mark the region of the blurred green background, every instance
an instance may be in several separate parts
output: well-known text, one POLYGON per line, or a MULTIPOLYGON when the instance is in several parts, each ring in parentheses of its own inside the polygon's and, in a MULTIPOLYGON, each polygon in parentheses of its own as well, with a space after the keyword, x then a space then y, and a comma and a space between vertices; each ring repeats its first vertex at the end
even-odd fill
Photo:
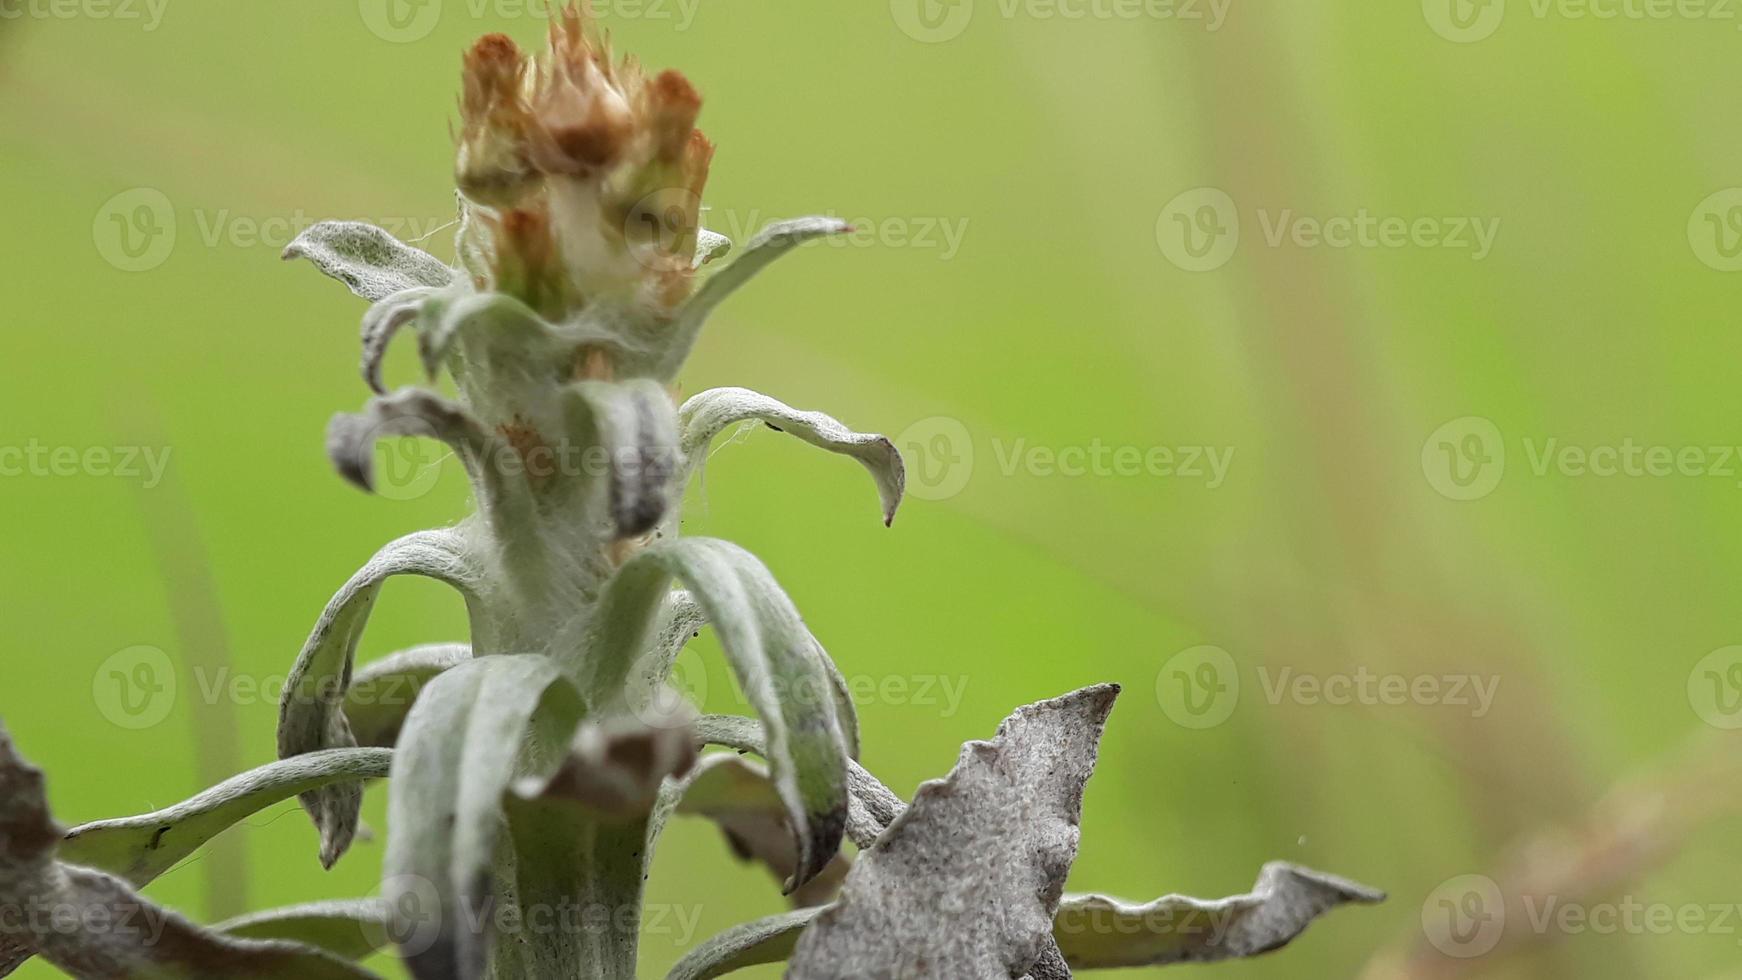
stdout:
MULTIPOLYGON (((1540 1, 1373 3, 857 0, 834 4, 613 0, 599 9, 619 48, 687 73, 707 97, 703 126, 717 141, 708 224, 737 238, 772 218, 827 211, 859 222, 865 235, 788 258, 718 314, 681 380, 686 391, 740 384, 902 439, 915 489, 890 531, 859 468, 762 430, 715 454, 686 528, 740 542, 765 558, 865 698, 866 761, 905 796, 1019 704, 1106 679, 1126 685, 1089 792, 1072 888, 1139 898, 1243 892, 1266 859, 1295 860, 1390 889, 1388 905, 1334 913, 1276 956, 1173 972, 1227 977, 1716 977, 1737 963, 1742 919, 1666 929, 1536 926, 1526 906, 1735 908, 1738 891, 1737 749, 1742 503, 1735 297, 1742 179, 1742 17, 1723 1, 1609 17, 1540 1), (1492 882, 1507 904, 1504 942, 1444 950, 1443 901, 1473 874, 1492 882), (1281 680, 1391 677, 1411 685, 1408 697, 1328 699, 1281 680), (1561 449, 1637 451, 1631 471, 1600 476, 1561 449), (1152 462, 1209 447, 1229 462, 1222 478, 1152 462), (1335 217, 1392 222, 1351 243, 1335 217)), ((67 824, 161 807, 274 754, 275 702, 247 686, 280 681, 326 598, 383 541, 465 512, 457 466, 415 500, 368 498, 333 476, 322 455, 325 420, 366 398, 355 368, 360 301, 277 254, 299 225, 326 217, 367 218, 450 254, 450 125, 461 50, 483 31, 536 41, 544 8, 511 0, 431 0, 389 11, 377 0, 239 4, 202 0, 0 0, 0 278, 8 304, 0 382, 0 447, 79 450, 64 471, 6 462, 0 710, 24 752, 48 770, 56 815, 67 824), (105 665, 139 645, 167 651, 180 684, 154 725, 125 727, 105 665), (168 452, 162 481, 82 453, 110 446, 168 452)), ((147 889, 202 920, 248 908, 372 892, 381 838, 323 873, 309 820, 285 803, 147 889)), ((710 826, 679 823, 659 853, 649 901, 673 912, 645 940, 647 978, 714 931, 783 906, 771 880, 731 858, 710 826)), ((363 660, 418 642, 464 638, 463 609, 440 586, 395 581, 364 640, 363 660)), ((739 702, 707 639, 685 660, 711 708, 739 702)), ((389 379, 411 382, 414 358, 398 350, 389 379)), ((375 789, 365 817, 382 831, 385 796, 375 789)))

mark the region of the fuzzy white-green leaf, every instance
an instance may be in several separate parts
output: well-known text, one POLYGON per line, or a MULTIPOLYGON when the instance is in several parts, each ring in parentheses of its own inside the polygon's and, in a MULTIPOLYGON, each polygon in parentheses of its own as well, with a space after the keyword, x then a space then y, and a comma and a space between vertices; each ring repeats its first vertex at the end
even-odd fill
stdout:
POLYGON ((764 229, 751 239, 738 257, 715 272, 679 311, 676 320, 666 331, 666 346, 652 362, 649 373, 660 380, 670 380, 688 357, 701 329, 714 309, 771 263, 804 242, 820 237, 851 232, 851 225, 834 218, 808 217, 777 222, 764 229))
POLYGON ((480 977, 487 962, 489 932, 473 928, 482 920, 491 892, 491 873, 504 816, 504 793, 526 762, 522 747, 536 714, 543 714, 554 732, 572 731, 583 711, 577 693, 549 659, 541 655, 499 655, 474 659, 437 676, 424 690, 404 723, 389 782, 389 837, 384 863, 384 897, 397 911, 414 905, 416 914, 433 917, 425 930, 416 922, 396 922, 398 938, 412 973, 422 980, 480 977))
POLYGON ((395 744, 404 721, 422 688, 440 673, 472 658, 468 644, 430 644, 397 652, 367 665, 356 672, 345 694, 343 712, 358 745, 391 747, 395 744))
POLYGON ((145 886, 220 833, 265 808, 299 794, 338 784, 360 786, 363 780, 387 775, 392 752, 379 748, 329 749, 277 761, 234 777, 174 806, 142 815, 94 822, 71 829, 59 848, 62 860, 119 876, 138 888, 145 886))
POLYGON ((578 382, 566 390, 569 432, 576 446, 598 446, 609 464, 608 505, 617 538, 633 538, 650 532, 662 519, 671 503, 674 477, 681 465, 675 410, 668 392, 658 383, 644 379, 620 383, 593 381, 578 382))
MULTIPOLYGON (((281 759, 323 749, 353 747, 358 743, 341 709, 350 683, 358 643, 383 583, 394 575, 419 575, 445 582, 462 592, 477 624, 482 577, 459 532, 425 530, 387 544, 331 599, 317 622, 288 678, 280 703, 277 743, 281 759)), ((306 792, 300 798, 322 834, 321 860, 328 868, 345 852, 356 832, 362 795, 359 785, 341 784, 306 792)))
POLYGON ((767 758, 799 846, 799 874, 787 887, 795 888, 824 869, 839 846, 847 811, 846 778, 848 755, 829 676, 818 659, 818 647, 791 602, 762 563, 737 545, 706 538, 682 538, 653 544, 629 559, 607 585, 579 671, 591 703, 619 695, 645 648, 674 576, 683 581, 715 630, 740 687, 766 726, 767 758))
POLYGON ((700 465, 714 439, 729 427, 746 421, 758 421, 772 429, 790 434, 813 446, 856 459, 871 474, 877 486, 885 525, 892 523, 905 489, 905 467, 896 446, 883 435, 854 432, 824 413, 795 409, 766 395, 743 388, 729 387, 707 390, 689 398, 678 411, 683 454, 692 469, 700 465))
POLYGON ((454 280, 454 271, 428 253, 399 241, 383 229, 362 222, 328 221, 316 224, 299 235, 283 252, 284 260, 306 258, 325 274, 344 283, 358 296, 374 302, 411 288, 447 286, 454 280))

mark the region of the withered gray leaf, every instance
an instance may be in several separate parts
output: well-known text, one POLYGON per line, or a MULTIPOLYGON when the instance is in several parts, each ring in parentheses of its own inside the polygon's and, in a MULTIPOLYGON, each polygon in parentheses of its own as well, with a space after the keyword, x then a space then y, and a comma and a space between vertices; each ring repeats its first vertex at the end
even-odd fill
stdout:
POLYGON ((244 940, 209 931, 135 893, 126 882, 103 872, 59 861, 57 850, 62 836, 49 811, 42 772, 22 759, 6 730, 0 727, 0 908, 9 911, 0 921, 0 977, 10 973, 33 952, 73 976, 91 978, 146 978, 157 980, 215 980, 219 978, 261 978, 265 980, 358 980, 374 974, 318 950, 291 943, 244 940))
POLYGON ((854 432, 826 414, 795 409, 768 396, 743 388, 729 387, 704 391, 686 400, 678 412, 683 452, 690 469, 700 466, 713 440, 731 425, 754 420, 817 447, 855 459, 869 471, 877 485, 885 525, 892 523, 905 489, 905 463, 891 440, 881 435, 854 432))
POLYGON ((951 776, 921 785, 913 802, 857 861, 837 902, 826 909, 801 936, 787 975, 794 980, 921 980, 1009 980, 1029 973, 1051 941, 1052 925, 1065 879, 1076 854, 1084 786, 1094 769, 1101 731, 1119 690, 1115 685, 1102 685, 1024 707, 1007 719, 991 742, 968 742, 951 776))
POLYGON ((292 241, 283 254, 284 259, 308 258, 323 273, 346 284, 356 295, 373 302, 405 290, 421 286, 438 287, 449 285, 455 278, 454 271, 428 253, 399 241, 383 229, 362 222, 326 221, 310 227, 292 241))
POLYGON ((1286 946, 1320 915, 1338 906, 1351 903, 1370 904, 1384 901, 1384 893, 1345 879, 1281 862, 1266 863, 1250 893, 1217 900, 1202 900, 1173 894, 1139 906, 1101 895, 1065 895, 1055 920, 1055 936, 1071 967, 1089 969, 1162 965, 1181 962, 1207 962, 1253 956, 1286 946))

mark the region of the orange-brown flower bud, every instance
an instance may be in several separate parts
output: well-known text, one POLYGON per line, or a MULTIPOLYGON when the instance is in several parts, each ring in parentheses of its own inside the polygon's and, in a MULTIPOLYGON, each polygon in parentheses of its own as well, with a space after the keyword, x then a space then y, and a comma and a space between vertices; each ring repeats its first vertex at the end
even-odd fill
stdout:
POLYGON ((524 94, 528 64, 524 55, 511 39, 499 33, 481 38, 465 56, 461 104, 462 129, 456 163, 456 179, 459 189, 474 201, 497 207, 512 206, 538 179, 526 155, 526 133, 530 122, 524 94))
POLYGON ((654 142, 657 159, 665 163, 678 162, 690 143, 701 108, 701 96, 680 72, 668 70, 658 75, 645 89, 649 126, 654 142))
POLYGON ((533 126, 532 157, 539 168, 547 173, 583 176, 600 174, 620 159, 634 131, 636 121, 627 96, 619 86, 607 52, 595 48, 586 34, 585 20, 578 5, 563 9, 551 25, 547 59, 536 79, 532 100, 533 126))

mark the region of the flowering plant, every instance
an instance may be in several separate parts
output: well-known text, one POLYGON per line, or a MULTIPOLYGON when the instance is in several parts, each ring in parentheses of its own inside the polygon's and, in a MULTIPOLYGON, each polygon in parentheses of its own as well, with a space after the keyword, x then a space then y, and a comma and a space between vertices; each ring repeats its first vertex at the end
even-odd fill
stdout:
POLYGON ((362 321, 362 374, 375 393, 361 412, 333 419, 327 450, 344 477, 370 489, 377 438, 423 436, 450 446, 469 474, 476 511, 454 526, 415 533, 386 545, 329 601, 296 661, 280 705, 278 761, 234 778, 174 808, 62 831, 49 816, 41 777, 0 733, 0 904, 140 918, 141 929, 64 929, 33 916, 0 916, 0 976, 35 954, 80 977, 361 977, 360 959, 393 945, 417 978, 635 978, 642 888, 662 827, 678 812, 717 820, 740 853, 767 864, 793 898, 794 911, 742 926, 698 946, 670 975, 691 980, 790 957, 791 978, 1058 978, 1080 969, 1254 956, 1286 943, 1329 907, 1381 898, 1355 883, 1282 864, 1267 865, 1251 893, 1209 903, 1173 895, 1142 906, 1062 891, 1077 845, 1082 796, 1118 688, 1101 685, 1018 709, 989 741, 968 743, 955 770, 904 802, 858 764, 859 724, 843 678, 765 565, 734 543, 679 534, 682 491, 716 437, 739 423, 762 423, 861 464, 873 478, 886 524, 903 498, 904 463, 892 442, 738 387, 707 390, 677 404, 669 386, 712 310, 770 263, 806 240, 850 230, 828 217, 778 222, 738 249, 700 224, 713 145, 695 128, 702 100, 683 75, 612 58, 574 7, 555 16, 545 52, 533 59, 500 34, 481 39, 465 57, 456 171, 461 217, 455 268, 366 224, 322 223, 288 248, 372 303, 362 321), (331 867, 357 834, 364 780, 386 777, 389 821, 381 895, 266 912, 204 928, 150 903, 135 892, 225 828, 270 804, 298 795, 320 833, 320 860, 331 867), (415 647, 354 669, 360 638, 383 582, 404 574, 448 583, 467 603, 471 643, 415 647), (702 716, 667 684, 680 649, 711 627, 756 717, 702 716), (429 377, 450 376, 457 400, 424 386, 387 391, 381 363, 395 336, 410 328, 429 377), (416 697, 377 698, 390 685, 416 697))

